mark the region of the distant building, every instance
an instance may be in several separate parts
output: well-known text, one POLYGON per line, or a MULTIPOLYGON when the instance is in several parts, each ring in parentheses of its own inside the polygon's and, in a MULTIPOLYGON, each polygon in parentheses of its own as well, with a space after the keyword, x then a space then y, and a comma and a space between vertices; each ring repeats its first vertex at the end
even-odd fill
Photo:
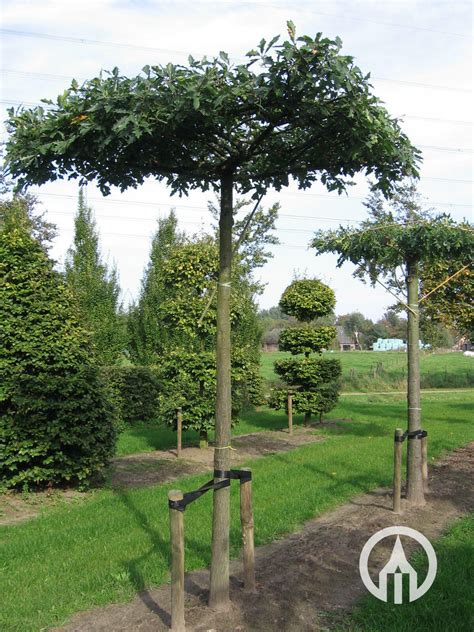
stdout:
POLYGON ((457 344, 454 348, 457 350, 462 351, 473 351, 474 349, 474 343, 466 337, 464 337, 459 340, 457 344))
POLYGON ((267 332, 264 336, 262 342, 262 352, 274 352, 279 350, 279 344, 278 346, 279 336, 282 329, 280 326, 279 328, 275 328, 267 332))
POLYGON ((360 348, 358 344, 357 344, 356 340, 351 337, 345 333, 343 326, 336 326, 336 341, 340 351, 352 351, 360 348))

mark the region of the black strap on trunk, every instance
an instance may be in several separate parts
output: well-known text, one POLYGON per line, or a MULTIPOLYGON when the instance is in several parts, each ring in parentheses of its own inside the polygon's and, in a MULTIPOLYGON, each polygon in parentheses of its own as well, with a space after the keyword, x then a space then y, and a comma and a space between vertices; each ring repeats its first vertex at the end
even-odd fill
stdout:
POLYGON ((231 479, 239 479, 241 483, 251 480, 251 472, 243 470, 214 470, 214 479, 212 479, 196 490, 183 494, 183 500, 168 500, 169 508, 184 512, 188 504, 193 502, 210 490, 217 490, 222 488, 229 487, 231 483, 231 479), (221 479, 220 481, 215 482, 215 479, 221 479))
POLYGON ((214 470, 214 477, 221 479, 239 479, 241 483, 252 480, 251 472, 244 470, 214 470))
POLYGON ((226 479, 216 482, 212 479, 196 490, 191 492, 185 493, 182 500, 168 500, 169 507, 182 512, 186 509, 187 505, 196 500, 208 491, 219 489, 230 486, 230 480, 226 479))
POLYGON ((396 443, 397 442, 404 442, 406 438, 411 439, 421 439, 427 436, 428 434, 426 430, 423 430, 419 429, 421 430, 410 431, 410 432, 406 431, 401 435, 395 435, 394 439, 396 443))

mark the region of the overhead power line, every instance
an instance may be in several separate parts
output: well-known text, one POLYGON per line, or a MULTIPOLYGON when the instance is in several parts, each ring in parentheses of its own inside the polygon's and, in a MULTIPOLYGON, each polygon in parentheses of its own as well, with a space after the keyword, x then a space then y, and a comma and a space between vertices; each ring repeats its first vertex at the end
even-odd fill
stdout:
MULTIPOLYGON (((87 199, 93 202, 104 202, 107 204, 124 204, 130 206, 149 206, 156 208, 163 206, 183 209, 193 211, 208 211, 208 206, 193 206, 186 204, 174 204, 170 202, 135 201, 133 200, 115 200, 105 197, 88 196, 87 199)), ((280 191, 277 195, 289 196, 312 197, 319 197, 334 200, 365 200, 366 198, 362 196, 349 195, 336 197, 328 193, 307 193, 303 191, 280 191)), ((320 219, 331 220, 335 219, 342 222, 352 222, 357 220, 342 217, 336 218, 319 217, 310 215, 300 215, 279 213, 279 217, 290 217, 295 218, 300 217, 306 219, 320 219)), ((77 196, 64 193, 44 193, 40 191, 31 191, 32 195, 39 197, 56 197, 76 200, 77 196)), ((428 201, 427 205, 432 204, 438 206, 456 206, 469 208, 473 208, 473 204, 460 204, 453 202, 436 202, 428 201)))
MULTIPOLYGON (((472 95, 472 90, 451 86, 440 85, 407 80, 386 78, 371 75, 371 77, 374 81, 401 84, 417 88, 426 88, 436 90, 461 93, 472 95)), ((53 80, 71 81, 75 79, 78 81, 86 81, 86 78, 77 76, 73 77, 72 75, 62 75, 50 73, 42 73, 30 71, 24 71, 13 69, 2 68, 0 71, 3 74, 13 74, 21 76, 26 76, 37 77, 42 79, 53 80)))
MULTIPOLYGON (((7 29, 0 29, 0 33, 7 35, 18 37, 26 37, 68 42, 85 45, 97 45, 109 47, 130 48, 157 52, 161 53, 176 54, 183 56, 188 57, 189 51, 163 49, 155 47, 151 47, 139 45, 98 40, 48 34, 7 29)), ((386 78, 371 76, 374 81, 392 82, 398 84, 412 85, 413 86, 434 89, 468 93, 473 91, 463 88, 446 86, 407 80, 386 78)), ((194 53, 195 56, 203 57, 205 55, 194 53)), ((239 61, 246 61, 247 58, 240 58, 239 61)), ((48 74, 49 78, 55 75, 48 74)))
MULTIPOLYGON (((100 235, 115 236, 137 238, 151 240, 154 235, 148 234, 121 233, 105 231, 100 231, 100 235)), ((305 246, 293 244, 289 244, 285 242, 281 242, 276 245, 268 245, 269 248, 283 246, 287 248, 302 250, 308 250, 309 246, 305 246)), ((74 229, 66 228, 58 228, 58 231, 63 232, 74 232, 74 229)))
POLYGON ((285 6, 279 6, 265 3, 249 2, 239 2, 239 4, 244 4, 253 6, 257 6, 261 8, 271 8, 286 11, 291 8, 301 10, 307 13, 338 19, 338 21, 346 19, 353 21, 364 22, 371 23, 391 28, 422 31, 451 36, 471 39, 471 35, 465 33, 461 33, 412 25, 387 22, 369 18, 365 18, 349 15, 345 13, 335 14, 312 9, 307 9, 303 7, 290 4, 285 4, 285 6))
POLYGON ((178 50, 160 48, 149 46, 119 42, 114 42, 92 39, 42 33, 32 32, 0 28, 0 33, 8 36, 33 38, 51 40, 74 43, 86 45, 91 45, 141 50, 181 55, 188 54, 178 50))
MULTIPOLYGON (((152 218, 139 217, 123 216, 100 214, 95 214, 95 219, 99 220, 104 219, 108 220, 132 222, 143 221, 156 223, 156 219, 152 218)), ((314 235, 314 229, 302 229, 279 227, 275 230, 279 232, 283 232, 302 233, 314 235)), ((339 223, 343 222, 360 223, 361 220, 333 218, 311 218, 324 222, 335 222, 339 223)), ((48 211, 48 214, 55 215, 64 215, 72 218, 76 215, 72 212, 58 211, 48 211)), ((204 226, 204 222, 195 222, 184 220, 179 220, 185 225, 204 226)), ((296 216, 279 215, 279 217, 294 217, 296 216)))

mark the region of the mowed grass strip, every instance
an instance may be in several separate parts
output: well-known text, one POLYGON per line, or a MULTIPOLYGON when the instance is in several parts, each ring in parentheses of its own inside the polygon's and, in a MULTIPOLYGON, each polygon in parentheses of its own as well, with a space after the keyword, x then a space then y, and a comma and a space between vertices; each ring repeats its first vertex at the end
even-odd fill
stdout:
MULTIPOLYGON (((167 450, 176 448, 176 433, 169 427, 156 422, 143 422, 134 424, 128 427, 120 434, 117 445, 117 456, 125 456, 130 454, 141 453, 157 450, 167 450)), ((237 436, 267 430, 279 430, 288 427, 287 417, 280 412, 266 408, 264 409, 250 410, 243 413, 239 421, 232 429, 232 435, 237 436)), ((199 434, 194 431, 184 431, 183 436, 183 446, 197 446, 199 442, 199 434)), ((303 415, 294 415, 294 423, 298 424, 303 422, 303 415)), ((214 438, 214 434, 212 430, 208 435, 211 442, 214 438)))
MULTIPOLYGON (((404 585, 403 605, 396 605, 382 602, 371 596, 367 597, 357 610, 339 630, 346 632, 410 632, 416 630, 426 630, 432 632, 472 632, 474 626, 474 513, 455 522, 446 535, 432 543, 435 549, 438 561, 437 576, 432 586, 424 596, 413 603, 409 603, 407 586, 404 585)), ((426 556, 422 553, 412 556, 411 562, 417 572, 419 578, 425 578, 427 570, 426 556)), ((389 583, 388 594, 393 596, 393 581, 389 583)))
MULTIPOLYGON (((343 390, 350 391, 401 390, 405 384, 407 372, 407 360, 406 353, 402 352, 351 351, 353 352, 330 352, 324 356, 341 360, 342 372, 343 390)), ((426 352, 421 354, 421 380, 423 388, 464 388, 474 386, 474 362, 472 358, 464 356, 459 352, 426 352)), ((261 354, 261 376, 268 381, 279 379, 274 370, 274 361, 291 356, 287 352, 268 352, 261 354)))
MULTIPOLYGON (((189 492, 210 478, 205 475, 187 478, 169 485, 126 491, 100 490, 79 505, 61 506, 28 523, 0 528, 0 601, 0 630, 25 632, 36 631, 62 622, 75 612, 95 606, 130 599, 136 591, 168 580, 169 551, 167 492, 172 486, 189 492)), ((359 493, 392 482, 392 437, 394 426, 403 425, 406 403, 402 397, 396 395, 384 398, 376 396, 346 398, 333 413, 333 417, 353 417, 351 421, 317 430, 326 436, 326 441, 308 445, 289 452, 249 462, 254 472, 254 502, 257 544, 262 544, 295 530, 305 521, 359 493)), ((470 418, 474 397, 471 393, 424 396, 424 418, 430 441, 430 456, 436 457, 474 439, 474 431, 470 418)), ((211 514, 212 497, 208 494, 189 507, 185 516, 186 552, 186 570, 207 566, 210 560, 211 514)), ((236 556, 240 548, 238 485, 233 485, 232 493, 231 553, 236 556)), ((264 409, 260 414, 264 419, 267 414, 264 409)))
MULTIPOLYGON (((123 431, 118 439, 117 450, 117 456, 124 456, 136 453, 143 453, 155 450, 167 450, 176 447, 176 434, 168 427, 155 422, 134 424, 123 431)), ((349 394, 343 394, 336 409, 327 415, 326 419, 342 418, 352 418, 356 412, 355 419, 362 419, 367 411, 366 419, 373 418, 375 413, 383 418, 386 413, 388 402, 406 402, 406 395, 395 391, 387 395, 358 395, 354 398, 349 394)), ((288 427, 287 417, 283 412, 266 408, 244 412, 238 422, 232 429, 232 435, 235 436, 269 430, 282 430, 288 427)), ((183 436, 183 445, 198 445, 199 438, 197 432, 187 431, 183 436)), ((449 394, 440 392, 422 394, 422 400, 428 402, 435 402, 449 394)), ((403 409, 402 414, 398 414, 397 424, 403 428, 406 423, 406 413, 403 409)), ((458 391, 460 399, 474 397, 474 390, 470 391, 458 391)), ((304 415, 294 415, 293 419, 295 426, 302 424, 304 415)), ((214 440, 213 432, 209 433, 209 440, 214 440)))

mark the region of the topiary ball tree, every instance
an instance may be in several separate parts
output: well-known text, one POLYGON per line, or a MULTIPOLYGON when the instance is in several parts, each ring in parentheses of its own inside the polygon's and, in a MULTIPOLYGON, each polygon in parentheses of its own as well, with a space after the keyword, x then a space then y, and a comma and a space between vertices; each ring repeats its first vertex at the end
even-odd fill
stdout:
POLYGON ((279 342, 281 350, 288 351, 293 355, 304 354, 304 357, 294 357, 275 361, 275 372, 286 382, 286 387, 275 389, 270 397, 270 407, 281 409, 287 406, 287 391, 293 391, 293 407, 296 412, 305 414, 305 424, 309 422, 313 414, 317 414, 321 422, 324 413, 332 409, 337 403, 340 386, 341 365, 339 361, 333 358, 309 357, 313 354, 319 354, 330 345, 335 337, 336 331, 334 327, 318 326, 310 323, 316 318, 330 314, 335 306, 335 298, 333 290, 317 279, 295 280, 285 291, 280 301, 280 307, 286 313, 306 324, 300 328, 287 328, 282 331, 279 342))
POLYGON ((115 412, 97 367, 91 366, 92 349, 89 334, 81 325, 77 316, 74 298, 38 242, 21 226, 0 230, 0 486, 9 488, 38 486, 67 483, 83 483, 102 468, 113 454, 116 435, 115 412))

